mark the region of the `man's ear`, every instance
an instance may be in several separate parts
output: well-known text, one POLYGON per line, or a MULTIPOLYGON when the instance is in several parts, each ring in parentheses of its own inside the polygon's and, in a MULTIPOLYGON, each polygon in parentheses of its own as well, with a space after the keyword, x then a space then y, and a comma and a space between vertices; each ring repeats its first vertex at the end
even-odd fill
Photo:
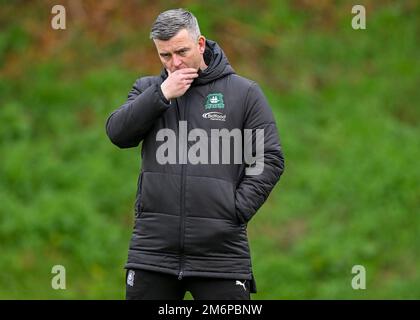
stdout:
POLYGON ((205 48, 206 40, 204 36, 200 36, 198 39, 199 50, 201 54, 204 54, 205 48))

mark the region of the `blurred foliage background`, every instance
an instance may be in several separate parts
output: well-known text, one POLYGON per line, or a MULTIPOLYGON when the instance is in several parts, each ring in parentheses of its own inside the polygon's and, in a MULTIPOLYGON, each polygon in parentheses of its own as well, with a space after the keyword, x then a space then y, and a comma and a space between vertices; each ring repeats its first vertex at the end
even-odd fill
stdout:
POLYGON ((419 6, 417 1, 312 1, 306 0, 171 1, 61 0, 67 11, 67 30, 53 30, 51 9, 58 1, 0 1, 0 299, 123 299, 125 295, 124 267, 134 218, 133 207, 140 159, 139 148, 121 151, 110 143, 103 129, 107 116, 124 102, 133 82, 140 76, 159 73, 161 66, 153 44, 148 38, 150 26, 161 11, 182 6, 197 15, 203 34, 221 45, 237 73, 257 81, 263 87, 275 114, 286 159, 286 172, 248 228, 258 291, 254 299, 420 299, 420 202, 419 57, 419 6), (351 9, 354 4, 364 4, 367 15, 367 30, 353 30, 351 9), (66 290, 53 290, 51 269, 55 264, 66 267, 66 290), (363 265, 366 269, 366 290, 352 290, 353 265, 363 265))

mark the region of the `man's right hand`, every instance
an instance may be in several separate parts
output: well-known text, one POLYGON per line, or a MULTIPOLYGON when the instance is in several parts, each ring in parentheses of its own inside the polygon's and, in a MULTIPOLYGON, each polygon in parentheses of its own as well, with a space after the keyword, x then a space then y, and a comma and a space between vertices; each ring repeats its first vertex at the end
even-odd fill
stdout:
POLYGON ((172 73, 168 70, 168 76, 166 80, 161 84, 161 88, 162 92, 167 100, 168 100, 182 96, 189 88, 194 79, 198 76, 197 70, 193 68, 186 68, 177 70, 172 73))

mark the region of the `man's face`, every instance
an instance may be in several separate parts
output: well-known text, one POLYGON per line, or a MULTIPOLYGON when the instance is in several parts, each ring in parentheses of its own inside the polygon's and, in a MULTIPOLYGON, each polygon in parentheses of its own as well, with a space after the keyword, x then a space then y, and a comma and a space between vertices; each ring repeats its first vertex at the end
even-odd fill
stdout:
POLYGON ((172 73, 177 70, 185 68, 194 68, 198 70, 204 64, 203 57, 205 46, 205 39, 202 35, 197 39, 193 39, 192 37, 186 29, 182 29, 174 36, 168 40, 165 41, 156 39, 154 41, 156 47, 161 61, 166 70, 172 73))

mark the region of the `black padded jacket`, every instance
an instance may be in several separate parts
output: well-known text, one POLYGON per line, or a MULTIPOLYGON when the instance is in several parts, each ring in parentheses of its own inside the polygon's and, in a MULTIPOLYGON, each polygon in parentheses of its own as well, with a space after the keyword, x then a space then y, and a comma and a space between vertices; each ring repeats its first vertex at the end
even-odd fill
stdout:
POLYGON ((111 141, 120 148, 137 147, 142 141, 142 166, 138 181, 135 209, 135 220, 126 267, 158 271, 183 277, 198 276, 234 279, 253 279, 247 232, 247 224, 265 201, 284 170, 284 160, 277 129, 272 112, 260 88, 256 83, 235 74, 221 48, 213 41, 207 40, 204 58, 208 67, 201 72, 183 96, 167 102, 159 86, 168 76, 164 69, 160 76, 142 77, 135 82, 126 102, 109 116, 106 125, 106 132, 111 141), (244 161, 227 163, 211 161, 191 162, 188 156, 194 145, 185 135, 193 129, 201 129, 200 139, 206 139, 209 150, 215 129, 240 130, 242 134, 245 129, 264 129, 263 171, 256 175, 247 175, 245 169, 250 166, 244 161), (157 154, 166 142, 167 152, 176 152, 176 163, 170 162, 163 164, 157 160, 157 154), (160 129, 171 129, 176 135, 176 143, 169 144, 169 135, 161 141, 157 138, 160 129))

